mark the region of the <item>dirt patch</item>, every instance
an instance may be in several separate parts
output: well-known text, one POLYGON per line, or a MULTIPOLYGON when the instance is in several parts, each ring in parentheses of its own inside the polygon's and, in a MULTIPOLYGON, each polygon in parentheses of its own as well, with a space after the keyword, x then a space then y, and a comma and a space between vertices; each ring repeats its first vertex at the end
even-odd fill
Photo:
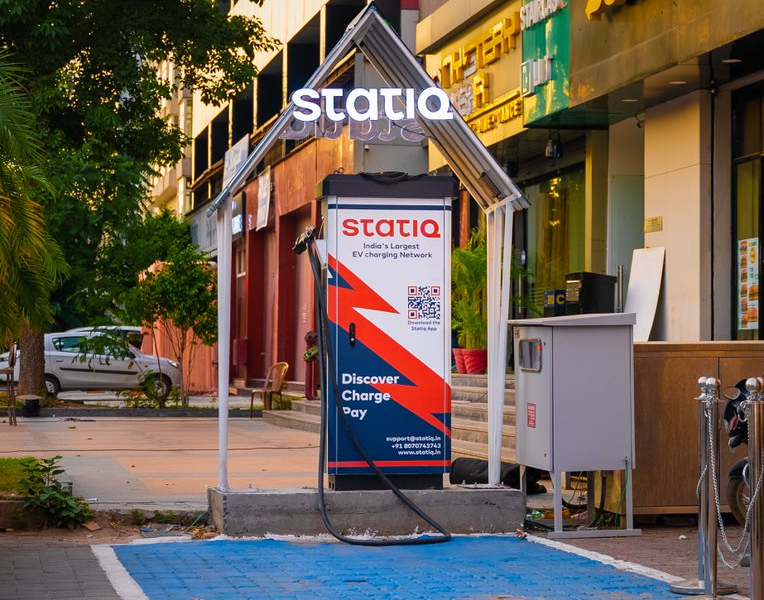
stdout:
POLYGON ((21 546, 26 544, 71 545, 126 544, 138 539, 144 539, 150 537, 160 537, 166 534, 178 535, 185 534, 190 535, 195 539, 204 539, 216 535, 214 528, 203 526, 174 526, 170 529, 167 524, 146 523, 142 525, 135 525, 108 513, 97 513, 93 520, 86 526, 72 530, 56 528, 47 528, 32 530, 5 529, 0 531, 0 545, 16 545, 21 546))

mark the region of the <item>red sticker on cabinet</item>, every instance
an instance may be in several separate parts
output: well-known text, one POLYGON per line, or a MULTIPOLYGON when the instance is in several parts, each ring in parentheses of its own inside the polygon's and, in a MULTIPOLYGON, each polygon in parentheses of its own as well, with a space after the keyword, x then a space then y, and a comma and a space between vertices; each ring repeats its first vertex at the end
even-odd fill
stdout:
POLYGON ((530 428, 536 428, 536 403, 527 403, 527 426, 530 428))

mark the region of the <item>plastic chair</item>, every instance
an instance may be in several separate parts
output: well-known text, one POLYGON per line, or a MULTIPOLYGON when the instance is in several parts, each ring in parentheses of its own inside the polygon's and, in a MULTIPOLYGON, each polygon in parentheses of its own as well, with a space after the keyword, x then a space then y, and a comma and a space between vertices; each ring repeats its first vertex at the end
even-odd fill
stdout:
POLYGON ((16 400, 14 374, 17 351, 17 345, 14 343, 11 347, 8 354, 8 368, 4 369, 0 369, 0 374, 5 374, 7 378, 8 413, 8 419, 9 425, 13 426, 17 425, 16 414, 16 400))
POLYGON ((280 402, 283 399, 282 392, 286 387, 286 376, 289 366, 287 362, 278 362, 271 366, 262 388, 251 391, 250 419, 253 417, 254 409, 254 400, 255 394, 260 393, 264 410, 271 410, 273 394, 278 394, 280 402))

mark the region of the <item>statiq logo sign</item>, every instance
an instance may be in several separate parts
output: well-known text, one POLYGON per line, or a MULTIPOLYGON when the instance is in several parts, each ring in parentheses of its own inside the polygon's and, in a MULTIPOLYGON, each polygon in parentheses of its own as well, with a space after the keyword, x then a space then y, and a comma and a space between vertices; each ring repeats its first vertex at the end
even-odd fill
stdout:
POLYGON ((326 88, 319 91, 311 88, 299 89, 293 93, 291 99, 296 108, 293 114, 294 118, 290 126, 280 137, 287 139, 302 139, 311 135, 336 139, 341 135, 343 124, 348 122, 350 139, 364 141, 372 140, 391 141, 398 137, 411 142, 418 142, 426 137, 417 120, 451 120, 454 116, 447 93, 439 87, 429 87, 419 92, 410 88, 356 88, 348 92, 338 88, 326 88))
POLYGON ((425 88, 418 96, 414 89, 389 88, 373 89, 355 88, 345 96, 344 89, 326 88, 320 92, 310 88, 300 89, 293 93, 292 100, 299 110, 294 113, 295 118, 302 121, 316 121, 323 114, 318 101, 323 100, 324 113, 331 121, 342 121, 346 118, 360 122, 379 119, 381 107, 385 117, 391 120, 412 119, 417 112, 422 117, 429 120, 453 120, 453 114, 450 110, 448 95, 440 87, 425 88), (345 107, 345 111, 337 107, 343 103, 345 107))

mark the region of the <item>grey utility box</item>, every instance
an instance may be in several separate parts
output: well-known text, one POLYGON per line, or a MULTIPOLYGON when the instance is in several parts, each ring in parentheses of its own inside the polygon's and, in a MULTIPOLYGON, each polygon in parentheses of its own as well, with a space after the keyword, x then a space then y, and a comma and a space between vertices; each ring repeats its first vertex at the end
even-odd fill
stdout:
MULTIPOLYGON (((634 466, 634 392, 632 328, 636 320, 633 313, 588 314, 510 321, 513 327, 516 387, 516 458, 518 463, 550 472, 555 492, 555 531, 562 531, 562 523, 557 510, 561 472, 581 471, 625 470, 630 489, 630 471, 634 466)), ((627 529, 631 528, 631 492, 627 489, 627 529)))

